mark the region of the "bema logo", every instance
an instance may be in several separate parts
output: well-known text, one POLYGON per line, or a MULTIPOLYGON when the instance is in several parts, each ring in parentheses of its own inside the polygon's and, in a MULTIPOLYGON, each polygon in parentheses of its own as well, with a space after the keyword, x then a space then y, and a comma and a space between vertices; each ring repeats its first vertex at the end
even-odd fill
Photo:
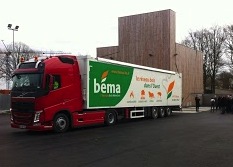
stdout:
POLYGON ((94 78, 94 93, 100 93, 98 92, 105 93, 121 93, 121 89, 119 84, 109 83, 106 84, 105 81, 107 80, 108 72, 110 71, 107 71, 103 72, 103 73, 101 77, 101 83, 97 83, 96 78, 94 78))

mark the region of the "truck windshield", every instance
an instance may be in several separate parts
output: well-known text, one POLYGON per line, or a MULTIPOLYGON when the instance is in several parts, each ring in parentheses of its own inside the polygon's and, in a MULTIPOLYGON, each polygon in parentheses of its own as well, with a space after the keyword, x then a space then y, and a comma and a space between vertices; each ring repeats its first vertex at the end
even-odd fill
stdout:
POLYGON ((42 85, 42 74, 15 74, 13 77, 13 83, 12 90, 20 90, 18 91, 23 90, 36 91, 37 89, 41 89, 42 85))

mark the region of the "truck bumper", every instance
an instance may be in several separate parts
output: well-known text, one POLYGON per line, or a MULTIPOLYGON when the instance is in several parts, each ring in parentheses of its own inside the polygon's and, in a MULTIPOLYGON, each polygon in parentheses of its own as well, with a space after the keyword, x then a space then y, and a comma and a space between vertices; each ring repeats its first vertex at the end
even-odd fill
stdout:
POLYGON ((11 123, 11 127, 14 128, 22 129, 26 129, 34 131, 43 131, 52 130, 53 128, 53 127, 49 125, 50 126, 46 125, 37 124, 31 125, 22 125, 14 124, 12 121, 11 123))

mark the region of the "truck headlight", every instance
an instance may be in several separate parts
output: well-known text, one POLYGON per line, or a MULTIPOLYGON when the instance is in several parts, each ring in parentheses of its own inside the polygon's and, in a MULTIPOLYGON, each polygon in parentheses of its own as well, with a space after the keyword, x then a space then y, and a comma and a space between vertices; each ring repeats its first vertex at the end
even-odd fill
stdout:
POLYGON ((41 121, 40 120, 40 116, 43 111, 36 111, 35 114, 34 119, 34 123, 37 122, 41 121))

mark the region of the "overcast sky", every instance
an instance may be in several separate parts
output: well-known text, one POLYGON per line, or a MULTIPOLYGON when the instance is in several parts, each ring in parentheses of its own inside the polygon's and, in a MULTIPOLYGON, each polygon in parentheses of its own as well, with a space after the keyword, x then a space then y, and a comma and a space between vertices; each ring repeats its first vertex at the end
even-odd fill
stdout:
MULTIPOLYGON (((96 47, 113 46, 118 45, 118 17, 120 17, 163 10, 170 9, 176 12, 176 41, 179 42, 187 36, 189 31, 193 31, 198 30, 216 25, 224 26, 233 24, 232 14, 233 16, 233 0, 227 0, 215 1, 211 0, 137 0, 0 0, 1 9, 0 10, 0 40, 4 40, 6 44, 12 43, 13 39, 13 32, 7 29, 7 25, 10 23, 14 26, 19 25, 19 31, 15 33, 15 42, 22 42, 28 45, 32 48, 36 48, 42 50, 53 50, 58 51, 60 50, 74 53, 75 54, 87 54, 96 57, 96 47)), ((0 43, 0 47, 3 47, 2 43, 0 43)))

